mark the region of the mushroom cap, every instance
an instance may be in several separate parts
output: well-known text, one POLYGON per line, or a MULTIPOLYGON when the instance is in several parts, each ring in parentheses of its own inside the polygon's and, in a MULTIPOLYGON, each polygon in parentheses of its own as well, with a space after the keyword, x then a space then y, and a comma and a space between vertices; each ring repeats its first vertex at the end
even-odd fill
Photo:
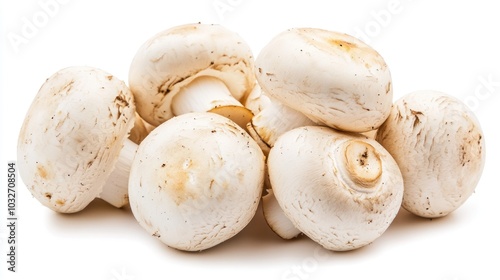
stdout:
POLYGON ((136 100, 137 111, 145 121, 156 126, 174 116, 171 109, 172 99, 177 92, 196 78, 202 76, 211 76, 219 79, 226 85, 233 96, 238 100, 242 100, 252 89, 255 83, 254 66, 253 56, 250 48, 238 34, 219 25, 207 24, 188 24, 171 28, 157 34, 145 42, 137 52, 131 64, 129 72, 129 84, 136 100))
POLYGON ((245 131, 230 120, 213 113, 188 113, 173 118, 159 126, 149 134, 141 144, 132 165, 129 184, 129 198, 132 211, 141 226, 170 247, 188 251, 200 251, 216 245, 234 236, 246 226, 255 214, 262 192, 265 168, 265 160, 261 150, 245 131))
POLYGON ((282 135, 271 150, 268 159, 269 175, 274 194, 285 214, 300 231, 327 249, 339 251, 356 249, 372 242, 386 230, 400 209, 403 192, 403 180, 395 161, 385 149, 374 140, 360 135, 342 133, 326 127, 311 126, 294 129, 282 135))
POLYGON ((373 49, 361 41, 349 35, 315 28, 294 28, 281 33, 271 40, 261 51, 256 60, 256 76, 260 85, 265 92, 290 107, 303 113, 316 123, 320 123, 341 130, 356 132, 364 132, 378 128, 386 120, 392 105, 392 92, 391 75, 388 67, 383 58, 373 49))
POLYGON ((132 94, 123 81, 102 70, 89 67, 69 67, 59 71, 46 80, 40 89, 27 113, 19 135, 17 154, 21 178, 33 195, 44 205, 55 211, 67 213, 80 211, 102 192, 103 187, 117 160, 121 149, 134 123, 135 109, 132 94))
POLYGON ((377 139, 392 155, 400 167, 405 184, 403 207, 414 214, 424 217, 434 218, 444 216, 455 210, 467 200, 474 191, 482 173, 485 161, 485 144, 483 134, 479 123, 473 113, 460 100, 441 92, 425 90, 410 93, 397 100, 388 119, 378 130, 377 139))

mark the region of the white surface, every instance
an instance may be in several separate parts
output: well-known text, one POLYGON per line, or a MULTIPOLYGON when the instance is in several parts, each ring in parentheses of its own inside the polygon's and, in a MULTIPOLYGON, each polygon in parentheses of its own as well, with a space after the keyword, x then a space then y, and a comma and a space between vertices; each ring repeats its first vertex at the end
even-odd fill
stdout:
POLYGON ((178 278, 189 279, 410 279, 455 280, 500 278, 497 253, 500 249, 498 218, 500 189, 496 180, 500 137, 498 130, 500 79, 498 28, 500 21, 495 1, 412 1, 408 0, 346 1, 283 1, 217 0, 195 1, 65 1, 44 20, 42 4, 50 0, 2 1, 0 11, 2 33, 0 97, 2 124, 1 176, 0 279, 92 279, 137 280, 178 278), (6 271, 6 179, 7 161, 16 159, 17 134, 31 101, 46 78, 61 68, 72 65, 88 65, 102 68, 126 81, 129 65, 135 52, 144 41, 155 33, 175 25, 199 21, 206 23, 220 23, 242 35, 257 54, 264 44, 276 34, 287 28, 303 26, 324 28, 351 33, 368 42, 383 55, 391 69, 396 97, 417 89, 432 89, 444 91, 472 103, 484 130, 487 147, 487 161, 483 176, 474 194, 461 208, 448 217, 432 220, 416 218, 403 211, 383 236, 367 247, 352 252, 338 253, 325 251, 305 237, 290 242, 282 241, 269 230, 260 213, 244 231, 229 241, 202 253, 185 253, 169 248, 150 236, 141 228, 127 209, 117 210, 98 200, 81 213, 70 215, 57 214, 39 204, 19 181, 18 190, 18 273, 6 271), (32 22, 35 15, 40 27, 30 33, 16 51, 8 37, 15 33, 20 36, 27 19, 32 22), (213 4, 234 5, 220 16, 213 4), (363 35, 356 30, 368 30, 369 35, 363 35))

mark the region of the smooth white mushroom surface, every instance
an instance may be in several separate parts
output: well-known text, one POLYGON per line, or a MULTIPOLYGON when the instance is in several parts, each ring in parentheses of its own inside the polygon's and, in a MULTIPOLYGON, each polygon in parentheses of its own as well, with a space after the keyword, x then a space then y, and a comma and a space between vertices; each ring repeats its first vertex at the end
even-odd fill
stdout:
POLYGON ((123 81, 104 71, 89 67, 69 67, 59 71, 45 81, 40 89, 27 113, 18 138, 18 164, 21 178, 35 198, 54 211, 68 213, 80 211, 102 192, 107 179, 113 171, 123 145, 134 123, 135 108, 132 94, 123 81))
POLYGON ((342 133, 326 127, 311 126, 298 128, 285 133, 277 140, 268 157, 268 170, 274 195, 285 214, 300 231, 327 249, 339 251, 356 249, 371 243, 387 229, 400 209, 403 192, 403 179, 398 167, 389 153, 377 142, 361 135, 342 133))
POLYGON ((252 117, 251 111, 243 107, 240 102, 250 93, 255 83, 253 55, 250 48, 238 34, 219 25, 207 24, 188 24, 174 27, 157 34, 145 42, 138 50, 131 64, 129 72, 129 84, 136 100, 137 110, 141 117, 149 123, 156 126, 176 115, 187 112, 197 112, 196 108, 202 108, 206 111, 217 108, 219 114, 245 116, 246 124, 252 117), (200 95, 207 97, 199 99, 206 102, 203 106, 189 107, 190 104, 175 104, 187 100, 197 99, 200 95), (220 109, 228 104, 229 110, 220 109))
POLYGON ((424 217, 434 218, 444 216, 455 210, 467 200, 474 191, 482 173, 485 161, 485 144, 483 134, 479 123, 472 112, 458 99, 441 92, 427 90, 410 93, 396 101, 388 119, 378 130, 377 139, 393 156, 399 165, 404 178, 405 188, 403 203, 403 207, 414 214, 424 217))
POLYGON ((234 236, 248 224, 256 212, 263 189, 265 166, 265 158, 259 147, 245 131, 227 118, 211 113, 188 113, 168 120, 152 131, 140 145, 132 166, 129 184, 130 203, 133 214, 143 228, 169 246, 177 249, 189 251, 198 251, 210 248, 234 236))
POLYGON ((315 28, 293 28, 279 34, 270 41, 260 52, 255 63, 257 80, 265 93, 281 102, 285 105, 304 114, 314 122, 326 125, 336 129, 354 132, 364 132, 376 129, 385 121, 391 109, 393 96, 391 76, 388 66, 380 54, 363 42, 349 35, 315 28))

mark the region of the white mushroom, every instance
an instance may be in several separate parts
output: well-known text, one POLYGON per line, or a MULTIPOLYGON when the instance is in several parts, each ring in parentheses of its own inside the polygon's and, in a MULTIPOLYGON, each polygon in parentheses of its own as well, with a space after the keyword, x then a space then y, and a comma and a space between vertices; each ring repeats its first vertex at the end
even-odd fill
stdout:
POLYGON ((399 165, 404 178, 405 188, 403 203, 403 207, 414 214, 424 217, 433 218, 444 216, 455 210, 467 200, 474 191, 482 173, 485 160, 485 147, 483 134, 479 123, 472 112, 459 100, 444 93, 429 90, 413 92, 403 97, 396 102, 388 119, 380 128, 377 135, 377 139, 393 156, 399 165))
POLYGON ((208 249, 234 236, 246 226, 255 214, 262 193, 265 158, 259 147, 245 131, 227 118, 211 113, 188 113, 173 118, 157 127, 140 145, 131 170, 129 186, 130 203, 133 214, 143 228, 169 246, 180 250, 197 251, 208 249))
MULTIPOLYGON (((310 123, 321 124, 341 130, 355 132, 365 132, 378 128, 388 116, 392 103, 392 95, 391 75, 387 65, 379 53, 361 41, 349 35, 315 28, 294 28, 281 33, 271 40, 261 51, 256 60, 256 77, 262 89, 266 94, 290 108, 289 112, 294 115, 301 114, 305 115, 310 123)), ((282 109, 274 113, 268 113, 264 110, 260 113, 267 116, 255 116, 247 129, 271 147, 281 132, 274 132, 282 127, 303 127, 303 123, 292 124, 297 118, 282 109), (281 124, 290 120, 291 125, 286 126, 281 124)))
POLYGON ((156 126, 176 115, 192 112, 201 112, 210 111, 228 117, 244 128, 253 116, 250 110, 244 108, 241 102, 251 91, 255 83, 253 55, 249 47, 239 35, 219 25, 197 24, 188 24, 171 28, 154 36, 142 45, 135 56, 130 67, 129 76, 129 85, 136 99, 137 111, 148 123, 156 126))
POLYGON ((296 237, 300 235, 301 231, 295 227, 291 221, 286 216, 284 212, 281 208, 272 190, 273 189, 267 189, 267 193, 262 198, 262 208, 264 216, 266 222, 273 232, 283 239, 291 239, 296 237))
POLYGON ((123 81, 99 69, 87 67, 69 67, 59 71, 52 76, 42 85, 27 114, 21 129, 18 141, 18 159, 21 178, 36 199, 54 211, 68 213, 80 211, 88 205, 94 198, 99 196, 118 208, 127 203, 127 185, 123 186, 119 182, 126 182, 128 177, 126 165, 130 165, 137 146, 127 138, 134 123, 135 108, 132 94, 123 81))
POLYGON ((374 140, 361 135, 341 133, 326 127, 313 126, 299 128, 286 132, 277 140, 268 157, 268 164, 270 179, 275 196, 280 206, 296 228, 327 249, 340 251, 356 249, 372 242, 386 230, 395 217, 400 207, 403 193, 403 180, 395 161, 385 149, 374 140))

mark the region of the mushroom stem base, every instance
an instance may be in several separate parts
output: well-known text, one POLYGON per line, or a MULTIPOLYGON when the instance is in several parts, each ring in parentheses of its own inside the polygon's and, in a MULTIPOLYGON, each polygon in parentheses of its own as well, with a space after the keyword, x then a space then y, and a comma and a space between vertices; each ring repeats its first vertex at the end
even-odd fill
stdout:
POLYGON ((105 184, 103 190, 99 196, 101 199, 118 208, 125 206, 129 202, 128 189, 128 184, 129 176, 131 165, 136 153, 138 145, 128 139, 126 139, 120 152, 118 160, 113 171, 112 171, 105 184))
POLYGON ((345 178, 349 179, 350 185, 360 191, 367 191, 372 188, 375 187, 382 174, 382 160, 374 147, 366 142, 358 140, 351 140, 343 144, 343 157, 339 159, 342 164, 341 170, 346 175, 345 178))

